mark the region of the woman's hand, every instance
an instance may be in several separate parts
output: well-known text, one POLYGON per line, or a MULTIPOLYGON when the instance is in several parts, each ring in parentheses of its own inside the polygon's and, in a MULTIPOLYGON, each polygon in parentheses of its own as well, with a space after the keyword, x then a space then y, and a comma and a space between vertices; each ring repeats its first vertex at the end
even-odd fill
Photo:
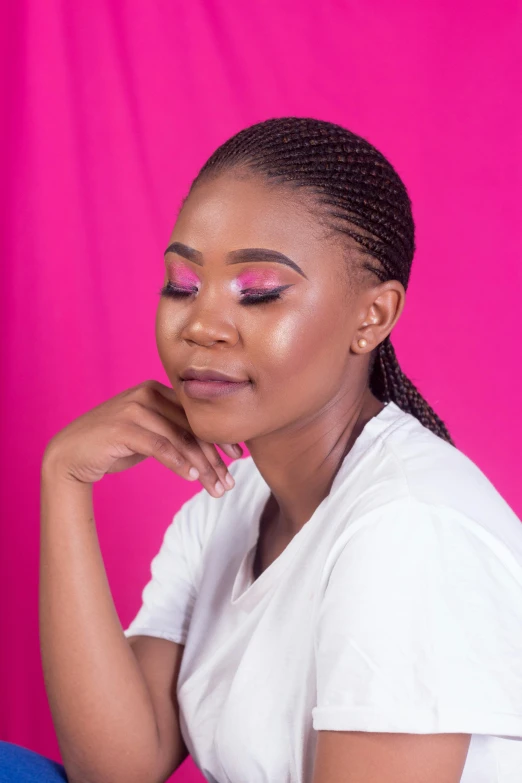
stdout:
MULTIPOLYGON (((66 478, 89 484, 99 481, 105 474, 123 471, 152 456, 175 473, 188 480, 199 478, 204 488, 214 497, 218 497, 233 486, 234 482, 215 445, 201 440, 193 434, 184 411, 172 389, 155 380, 150 380, 122 392, 77 418, 53 437, 47 445, 43 459, 44 465, 66 478)), ((228 456, 237 458, 242 452, 238 444, 218 444, 228 456)))

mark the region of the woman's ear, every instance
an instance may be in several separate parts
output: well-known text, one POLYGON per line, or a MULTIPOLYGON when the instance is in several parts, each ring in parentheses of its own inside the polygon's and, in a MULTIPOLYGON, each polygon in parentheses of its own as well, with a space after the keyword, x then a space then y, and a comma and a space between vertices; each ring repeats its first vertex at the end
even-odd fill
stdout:
POLYGON ((364 353, 371 352, 391 333, 401 314, 405 304, 405 289, 399 281, 391 280, 366 290, 363 294, 365 301, 364 313, 363 318, 354 336, 352 348, 355 352, 364 353))

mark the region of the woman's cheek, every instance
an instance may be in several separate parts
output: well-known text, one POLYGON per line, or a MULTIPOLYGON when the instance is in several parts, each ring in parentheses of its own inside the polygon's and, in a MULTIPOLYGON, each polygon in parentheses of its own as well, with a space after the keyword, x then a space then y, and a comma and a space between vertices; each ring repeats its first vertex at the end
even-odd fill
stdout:
POLYGON ((260 347, 268 367, 278 365, 287 373, 292 366, 296 366, 301 362, 305 361, 305 356, 308 352, 307 347, 307 327, 297 313, 290 313, 278 319, 270 329, 266 323, 258 330, 260 347))
POLYGON ((158 306, 156 314, 155 329, 156 341, 162 363, 166 357, 167 347, 172 345, 177 334, 179 333, 180 325, 179 321, 180 313, 176 314, 176 309, 168 306, 168 301, 162 300, 158 306))

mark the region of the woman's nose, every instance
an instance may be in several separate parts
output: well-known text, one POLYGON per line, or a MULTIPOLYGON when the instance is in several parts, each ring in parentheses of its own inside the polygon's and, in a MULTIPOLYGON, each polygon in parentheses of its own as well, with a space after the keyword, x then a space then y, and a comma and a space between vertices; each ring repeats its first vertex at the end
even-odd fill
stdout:
POLYGON ((217 342, 225 342, 234 345, 238 339, 238 333, 234 324, 224 310, 223 306, 220 307, 218 301, 213 304, 209 303, 191 308, 181 332, 180 336, 184 340, 202 345, 209 346, 217 342))

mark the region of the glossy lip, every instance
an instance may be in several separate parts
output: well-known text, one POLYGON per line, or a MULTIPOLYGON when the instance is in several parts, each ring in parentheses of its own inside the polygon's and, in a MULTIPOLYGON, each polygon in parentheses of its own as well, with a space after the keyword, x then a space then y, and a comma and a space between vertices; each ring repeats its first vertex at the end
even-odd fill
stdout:
POLYGON ((193 380, 207 382, 215 382, 236 383, 241 384, 249 382, 248 379, 240 379, 232 377, 218 371, 206 369, 199 370, 195 368, 187 368, 180 376, 182 381, 193 380))
POLYGON ((230 382, 219 380, 207 380, 205 381, 189 379, 182 381, 183 386, 183 390, 188 397, 196 399, 208 399, 220 397, 235 393, 250 386, 250 381, 236 382, 230 382))

